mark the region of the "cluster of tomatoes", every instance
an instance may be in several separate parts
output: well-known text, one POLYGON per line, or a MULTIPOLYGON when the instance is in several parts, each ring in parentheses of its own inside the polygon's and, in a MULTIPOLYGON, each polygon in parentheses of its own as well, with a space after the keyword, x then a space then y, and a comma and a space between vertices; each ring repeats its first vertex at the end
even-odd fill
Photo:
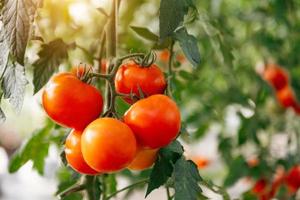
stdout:
POLYGON ((286 187, 288 190, 288 194, 291 196, 295 194, 300 187, 300 165, 295 165, 297 166, 292 167, 289 171, 285 173, 284 169, 280 168, 277 169, 272 181, 268 181, 267 179, 263 178, 262 178, 257 181, 252 189, 252 192, 257 195, 260 200, 269 200, 273 198, 274 198, 280 187, 286 187))
POLYGON ((159 149, 169 144, 176 138, 179 133, 181 124, 180 112, 175 102, 164 94, 167 84, 163 73, 158 66, 154 64, 144 67, 132 62, 120 66, 114 77, 114 84, 110 88, 115 88, 115 92, 123 95, 124 100, 132 105, 121 119, 113 118, 102 113, 104 101, 101 92, 91 85, 83 81, 81 77, 84 73, 65 72, 54 75, 47 84, 43 92, 42 99, 43 106, 49 117, 59 124, 72 129, 66 140, 65 147, 66 160, 71 167, 79 173, 93 175, 104 173, 112 173, 126 168, 134 170, 142 170, 151 167, 156 160, 159 149), (138 97, 137 100, 129 97, 133 94, 138 97))
POLYGON ((287 108, 293 108, 296 113, 300 114, 300 106, 295 95, 293 90, 290 85, 290 82, 288 72, 281 67, 275 64, 266 64, 265 69, 263 74, 263 78, 274 88, 278 102, 280 103, 282 107, 287 108))

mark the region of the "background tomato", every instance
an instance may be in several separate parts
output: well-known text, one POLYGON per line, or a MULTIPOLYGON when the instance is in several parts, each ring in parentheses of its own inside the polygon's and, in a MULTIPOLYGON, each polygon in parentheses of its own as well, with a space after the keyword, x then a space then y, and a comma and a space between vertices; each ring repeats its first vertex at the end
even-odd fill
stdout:
MULTIPOLYGON (((166 87, 166 81, 163 73, 159 68, 159 67, 153 64, 149 67, 142 67, 137 64, 133 63, 129 63, 121 66, 118 70, 115 79, 115 85, 117 92, 127 94, 133 93, 140 97, 139 87, 147 97, 154 94, 163 94, 166 87)), ((129 103, 132 103, 132 100, 128 98, 124 99, 129 103)))
POLYGON ((124 116, 124 121, 133 131, 136 136, 138 141, 142 146, 154 149, 163 147, 167 145, 173 140, 175 139, 179 132, 181 124, 180 119, 180 112, 176 104, 173 100, 168 97, 164 95, 154 95, 144 99, 140 100, 131 106, 124 116))
POLYGON ((289 84, 289 78, 288 74, 284 69, 279 66, 275 64, 269 64, 267 65, 263 75, 264 79, 277 90, 279 90, 283 88, 289 84))
POLYGON ((103 107, 103 101, 101 93, 94 87, 85 83, 81 81, 74 75, 70 73, 59 73, 61 74, 54 75, 47 84, 43 92, 42 100, 43 106, 46 112, 53 120, 62 125, 68 127, 73 128, 77 130, 83 130, 88 124, 99 116, 102 111, 103 107))
POLYGON ((296 192, 300 187, 300 165, 299 165, 292 167, 287 174, 285 180, 286 185, 287 185, 289 190, 291 191, 289 192, 296 192))
POLYGON ((84 161, 81 150, 81 136, 82 132, 81 131, 77 131, 73 129, 68 136, 66 140, 65 147, 65 153, 68 164, 76 171, 83 174, 93 175, 98 174, 98 172, 94 170, 84 161))
POLYGON ((297 102, 296 97, 291 87, 287 86, 282 89, 276 92, 276 96, 278 101, 284 108, 293 107, 297 107, 297 102))
POLYGON ((97 171, 106 173, 110 172, 114 172, 122 169, 128 166, 133 160, 136 154, 137 146, 135 137, 131 129, 124 123, 118 120, 111 118, 100 118, 90 123, 84 131, 82 137, 82 150, 83 156, 85 160, 91 167, 97 171))
POLYGON ((134 159, 130 164, 128 167, 128 169, 135 170, 143 170, 151 167, 156 160, 158 155, 158 150, 160 149, 147 149, 139 148, 137 154, 134 159))

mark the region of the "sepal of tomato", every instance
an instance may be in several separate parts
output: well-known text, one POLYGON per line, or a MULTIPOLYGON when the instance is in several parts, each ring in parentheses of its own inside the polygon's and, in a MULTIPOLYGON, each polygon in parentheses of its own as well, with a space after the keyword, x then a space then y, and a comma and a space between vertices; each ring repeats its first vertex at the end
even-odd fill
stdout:
POLYGON ((59 124, 66 127, 73 128, 77 130, 83 130, 86 126, 100 115, 102 111, 103 107, 103 99, 101 93, 95 87, 85 83, 78 79, 74 74, 70 73, 60 73, 53 76, 47 84, 43 92, 42 97, 42 102, 44 109, 50 118, 59 124))
MULTIPOLYGON (((166 81, 163 73, 157 65, 153 64, 148 67, 142 67, 135 63, 128 63, 121 66, 116 73, 115 82, 116 91, 120 93, 127 94, 134 94, 140 98, 140 89, 146 97, 155 94, 163 94, 166 87, 166 81)), ((124 98, 125 101, 131 104, 133 103, 133 100, 129 98, 124 98)))
POLYGON ((180 112, 175 102, 166 95, 157 94, 149 97, 138 101, 130 107, 128 111, 124 114, 124 121, 133 131, 140 145, 144 147, 154 149, 163 147, 168 145, 175 139, 178 134, 180 130, 181 125, 181 121, 180 112))
POLYGON ((81 136, 82 132, 81 131, 77 131, 73 129, 68 136, 66 140, 65 147, 65 151, 66 159, 69 165, 76 171, 82 174, 92 175, 99 174, 98 172, 94 170, 84 161, 81 150, 81 136))
POLYGON ((82 137, 82 141, 81 145, 83 156, 88 165, 97 171, 105 173, 109 173, 118 171, 127 167, 133 160, 136 154, 137 149, 137 145, 135 137, 131 129, 124 123, 116 119, 112 118, 99 118, 94 121, 87 126, 84 131, 82 137))

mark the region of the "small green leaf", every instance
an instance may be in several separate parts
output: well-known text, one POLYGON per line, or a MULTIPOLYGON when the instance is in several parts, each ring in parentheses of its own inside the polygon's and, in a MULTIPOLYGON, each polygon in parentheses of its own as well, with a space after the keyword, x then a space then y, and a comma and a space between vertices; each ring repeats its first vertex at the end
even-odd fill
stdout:
POLYGON ((173 170, 173 166, 176 161, 182 156, 183 152, 183 148, 181 145, 178 141, 175 141, 171 143, 171 144, 164 148, 160 149, 158 158, 152 170, 150 175, 150 179, 147 190, 146 195, 146 196, 150 194, 153 190, 159 188, 161 185, 165 184, 167 180, 171 177, 173 170))
POLYGON ((107 192, 110 194, 115 193, 117 190, 117 183, 115 174, 109 174, 106 178, 107 183, 106 187, 107 185, 107 192))
POLYGON ((41 49, 38 54, 40 58, 33 63, 34 71, 33 79, 34 89, 34 93, 38 92, 48 81, 52 75, 58 68, 59 66, 63 61, 64 60, 68 58, 68 50, 70 46, 66 44, 60 39, 57 39, 47 44, 43 44, 41 49))
POLYGON ((175 35, 174 35, 176 40, 178 41, 185 55, 190 62, 194 67, 197 67, 200 63, 201 59, 200 58, 200 54, 199 49, 197 44, 197 40, 194 36, 189 34, 185 28, 181 28, 180 30, 176 31, 175 35))
POLYGON ((16 172, 16 171, 30 160, 34 161, 33 162, 33 168, 37 170, 39 174, 43 174, 44 169, 45 159, 48 154, 49 142, 47 139, 53 127, 53 123, 49 123, 46 127, 36 132, 33 136, 25 145, 23 149, 15 154, 11 160, 9 166, 9 172, 12 173, 16 172))
POLYGON ((131 29, 140 36, 145 39, 148 40, 155 42, 157 42, 159 39, 159 37, 148 29, 149 28, 135 26, 131 26, 131 29))
POLYGON ((181 25, 184 20, 184 16, 187 14, 188 10, 188 5, 185 0, 161 0, 159 13, 160 11, 159 20, 160 36, 160 40, 162 41, 169 36, 171 36, 176 29, 181 25))
POLYGON ((15 63, 9 62, 6 68, 3 78, 2 86, 3 90, 4 98, 8 99, 11 104, 15 109, 18 113, 20 111, 22 106, 25 93, 25 88, 28 82, 25 75, 25 68, 17 63, 15 63))
POLYGON ((188 161, 183 158, 185 157, 182 157, 176 161, 174 168, 175 188, 175 200, 193 200, 197 199, 200 195, 202 191, 198 183, 201 179, 197 167, 192 161, 188 161))
POLYGON ((248 169, 247 164, 245 160, 242 156, 239 156, 231 162, 229 166, 228 173, 227 177, 226 177, 224 182, 224 186, 229 186, 233 185, 236 181, 247 174, 248 169))

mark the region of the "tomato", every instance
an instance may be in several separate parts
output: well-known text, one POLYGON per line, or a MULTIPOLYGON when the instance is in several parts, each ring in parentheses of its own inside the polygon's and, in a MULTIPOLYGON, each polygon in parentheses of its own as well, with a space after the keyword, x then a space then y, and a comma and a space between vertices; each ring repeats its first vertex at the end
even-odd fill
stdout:
POLYGON ((73 129, 66 139, 65 148, 65 153, 68 164, 76 171, 82 174, 94 175, 99 173, 90 167, 88 165, 84 160, 82 155, 81 148, 81 136, 82 132, 81 131, 77 131, 73 129))
POLYGON ((79 130, 83 130, 88 124, 99 116, 102 111, 103 107, 103 101, 101 93, 94 87, 83 82, 79 80, 76 76, 71 73, 60 73, 53 76, 47 84, 43 92, 42 97, 42 103, 45 110, 49 117, 61 125, 79 130))
POLYGON ((137 149, 137 145, 135 137, 131 129, 124 123, 116 119, 112 118, 101 118, 97 119, 87 126, 83 133, 81 143, 83 156, 88 165, 97 171, 105 173, 114 172, 122 169, 128 166, 133 160, 136 154, 137 149))
POLYGON ((287 86, 282 89, 278 91, 277 92, 276 94, 278 102, 285 108, 292 107, 296 107, 297 105, 297 101, 293 91, 289 86, 287 86))
POLYGON ((289 190, 293 193, 297 191, 300 187, 300 165, 298 165, 293 167, 292 167, 287 174, 285 180, 286 185, 287 185, 289 190))
POLYGON ((247 160, 248 167, 249 166, 251 168, 256 167, 259 163, 259 162, 258 158, 254 157, 247 160))
POLYGON ((175 102, 167 96, 158 94, 149 97, 145 99, 140 100, 131 106, 124 116, 124 121, 133 131, 138 141, 141 146, 148 148, 154 149, 163 147, 171 143, 175 139, 179 132, 181 124, 180 119, 180 112, 175 102))
POLYGON ((254 185, 252 189, 252 192, 258 195, 261 195, 265 193, 267 189, 268 186, 266 185, 268 184, 266 180, 262 178, 263 179, 259 179, 254 185))
POLYGON ((275 196, 280 187, 284 181, 285 177, 285 171, 283 167, 281 168, 277 168, 276 171, 275 175, 272 182, 271 187, 270 196, 273 197, 275 196))
POLYGON ((192 160, 196 165, 197 165, 198 169, 203 169, 207 167, 210 163, 210 160, 204 157, 198 156, 197 157, 193 157, 192 160))
MULTIPOLYGON (((162 63, 166 63, 168 62, 170 57, 170 53, 168 49, 166 49, 164 50, 160 52, 159 52, 158 56, 160 61, 164 62, 162 63)), ((185 62, 186 60, 185 56, 182 54, 177 54, 176 56, 176 60, 181 63, 185 62)))
POLYGON ((282 68, 277 65, 273 64, 268 64, 266 67, 266 68, 263 75, 264 79, 277 90, 279 90, 283 88, 289 84, 289 77, 286 71, 282 68))
POLYGON ((80 65, 72 68, 70 72, 79 78, 83 76, 83 75, 89 71, 92 71, 92 66, 81 64, 80 65))
POLYGON ((134 159, 130 164, 128 167, 128 169, 135 170, 143 170, 151 167, 156 160, 158 155, 158 150, 160 149, 147 149, 139 148, 137 154, 134 159))
MULTIPOLYGON (((163 94, 166 87, 166 81, 163 73, 159 68, 159 67, 153 64, 149 67, 142 67, 137 64, 133 63, 128 63, 121 66, 116 73, 115 82, 116 91, 120 93, 127 94, 132 93, 140 97, 139 87, 145 95, 145 96, 149 96, 155 94, 163 94)), ((130 104, 134 102, 129 98, 124 99, 130 104)))

